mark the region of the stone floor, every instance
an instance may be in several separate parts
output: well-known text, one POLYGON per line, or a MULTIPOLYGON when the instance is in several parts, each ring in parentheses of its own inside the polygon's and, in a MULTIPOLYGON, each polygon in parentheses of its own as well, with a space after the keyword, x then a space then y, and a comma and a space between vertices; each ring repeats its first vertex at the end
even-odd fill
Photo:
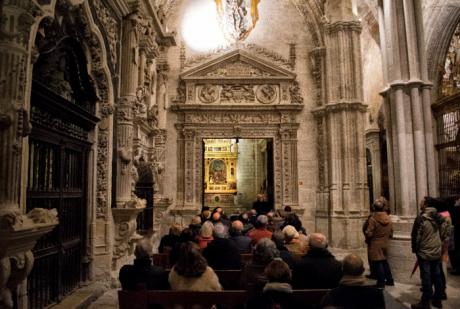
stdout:
MULTIPOLYGON (((399 309, 410 308, 410 304, 415 303, 419 300, 421 294, 420 289, 420 285, 404 284, 397 282, 395 286, 386 288, 386 308, 393 309, 399 309)), ((447 282, 448 282, 448 286, 447 290, 448 300, 443 302, 443 309, 460 309, 460 276, 454 276, 448 275, 447 282)), ((118 308, 117 295, 117 291, 113 289, 106 292, 87 308, 92 309, 111 309, 118 308)))

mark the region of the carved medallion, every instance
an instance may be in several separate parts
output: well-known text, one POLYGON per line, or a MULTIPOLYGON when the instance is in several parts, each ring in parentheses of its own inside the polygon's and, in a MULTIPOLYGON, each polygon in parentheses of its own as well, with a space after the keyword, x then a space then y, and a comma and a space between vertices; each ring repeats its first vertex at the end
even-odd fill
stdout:
POLYGON ((273 102, 275 100, 276 96, 276 90, 274 86, 272 85, 265 84, 258 87, 256 91, 256 98, 263 104, 269 104, 273 102))
POLYGON ((243 101, 250 102, 254 102, 255 98, 254 90, 252 85, 240 85, 236 84, 238 85, 223 85, 221 95, 221 100, 224 101, 231 102, 240 103, 243 101))
POLYGON ((198 96, 201 102, 206 103, 208 104, 213 103, 218 99, 219 93, 218 87, 214 85, 206 85, 202 86, 198 93, 198 96))

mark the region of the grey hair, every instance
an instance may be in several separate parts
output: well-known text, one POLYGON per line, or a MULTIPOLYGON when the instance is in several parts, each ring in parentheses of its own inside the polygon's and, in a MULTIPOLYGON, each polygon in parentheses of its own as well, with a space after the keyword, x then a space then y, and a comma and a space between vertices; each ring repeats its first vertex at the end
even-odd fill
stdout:
POLYGON ((274 259, 275 258, 280 256, 279 250, 277 248, 275 243, 271 240, 267 238, 263 238, 258 241, 258 242, 254 250, 254 260, 261 263, 268 263, 274 259))
POLYGON ((143 259, 150 258, 153 254, 153 245, 152 241, 148 238, 143 238, 137 242, 134 254, 137 259, 143 259))
POLYGON ((214 237, 217 238, 228 238, 228 231, 226 226, 223 225, 225 224, 219 223, 214 225, 213 234, 214 237))

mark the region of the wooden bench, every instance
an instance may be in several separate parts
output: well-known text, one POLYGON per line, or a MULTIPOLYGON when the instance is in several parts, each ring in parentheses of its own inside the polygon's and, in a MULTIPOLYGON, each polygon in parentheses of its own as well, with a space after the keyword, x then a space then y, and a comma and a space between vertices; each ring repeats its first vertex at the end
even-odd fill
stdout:
MULTIPOLYGON (((184 308, 190 308, 198 304, 206 307, 210 307, 214 304, 222 305, 226 308, 240 308, 247 302, 248 296, 247 292, 243 290, 235 290, 231 291, 207 292, 173 291, 118 291, 119 309, 147 309, 153 305, 160 305, 166 308, 174 307, 174 305, 180 305, 184 308)), ((322 298, 329 290, 325 289, 317 290, 294 290, 293 294, 301 308, 318 308, 322 298)))
POLYGON ((198 304, 208 308, 215 304, 223 305, 227 308, 238 308, 245 305, 248 296, 246 291, 242 290, 236 290, 232 291, 206 292, 174 291, 118 291, 119 307, 121 309, 147 309, 153 305, 160 305, 166 308, 172 308, 176 305, 180 305, 184 309, 193 307, 193 306, 198 304))

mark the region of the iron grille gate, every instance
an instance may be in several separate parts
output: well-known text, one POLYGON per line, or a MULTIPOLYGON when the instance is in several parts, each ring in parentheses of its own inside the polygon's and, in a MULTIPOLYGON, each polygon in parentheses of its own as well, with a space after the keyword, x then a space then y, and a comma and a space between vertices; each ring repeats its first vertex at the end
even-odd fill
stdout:
POLYGON ((439 171, 439 188, 440 196, 445 197, 460 193, 460 94, 451 98, 446 102, 442 102, 435 109, 436 114, 437 134, 437 143, 436 147, 438 151, 439 171))
POLYGON ((49 209, 56 208, 58 212, 59 224, 53 231, 40 239, 33 250, 35 258, 34 266, 28 279, 28 286, 29 308, 43 308, 60 301, 63 297, 79 287, 80 283, 85 280, 88 266, 83 259, 86 254, 87 190, 88 166, 88 157, 91 146, 88 139, 88 134, 98 119, 74 104, 61 98, 39 85, 34 84, 32 95, 31 120, 33 127, 29 142, 29 156, 27 198, 27 211, 37 207, 49 209))
POLYGON ((55 144, 35 138, 30 140, 30 156, 27 205, 28 211, 37 207, 50 209, 57 208, 59 217, 59 225, 55 230, 41 239, 34 248, 35 264, 28 281, 29 298, 30 308, 42 308, 59 300, 62 296, 67 294, 78 286, 82 278, 82 266, 81 262, 82 252, 85 237, 86 207, 86 184, 85 180, 87 149, 71 142, 61 140, 61 144, 55 144))

